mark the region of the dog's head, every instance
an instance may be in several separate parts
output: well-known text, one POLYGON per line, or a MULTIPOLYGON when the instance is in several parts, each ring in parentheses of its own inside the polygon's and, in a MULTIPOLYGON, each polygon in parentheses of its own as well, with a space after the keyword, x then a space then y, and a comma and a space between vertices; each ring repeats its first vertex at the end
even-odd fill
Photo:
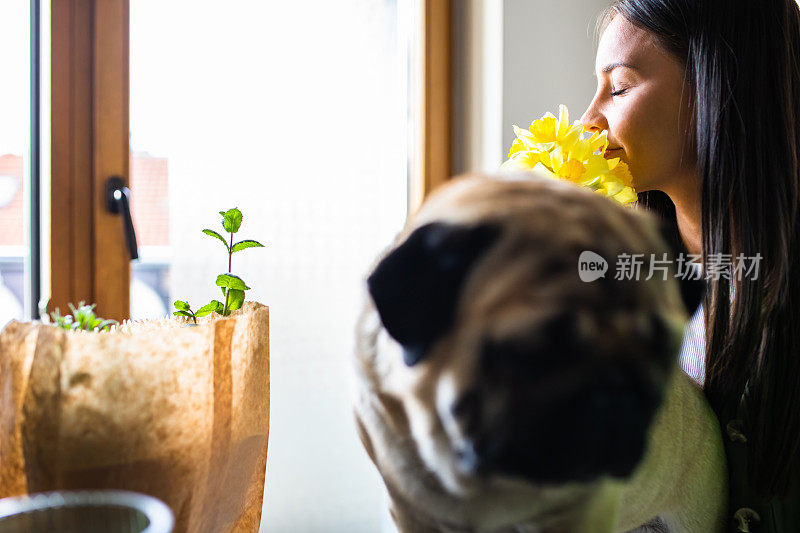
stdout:
POLYGON ((675 278, 675 253, 661 236, 661 226, 650 215, 623 208, 600 196, 563 183, 544 179, 507 180, 469 178, 456 181, 429 200, 368 278, 368 288, 385 329, 397 348, 384 362, 383 392, 402 402, 420 457, 447 490, 455 494, 471 491, 479 481, 495 477, 549 485, 629 475, 643 455, 648 428, 677 357, 687 313, 699 304, 702 282, 675 278), (604 277, 582 282, 578 259, 588 250, 609 263, 604 277), (641 263, 638 279, 615 279, 618 262, 641 263), (665 270, 648 277, 653 256, 665 270))

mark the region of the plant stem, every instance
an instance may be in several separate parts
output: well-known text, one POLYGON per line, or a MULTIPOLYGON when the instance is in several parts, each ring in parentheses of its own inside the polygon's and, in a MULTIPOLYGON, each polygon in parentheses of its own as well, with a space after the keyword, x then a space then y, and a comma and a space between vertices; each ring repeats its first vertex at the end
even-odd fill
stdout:
MULTIPOLYGON (((227 316, 227 312, 230 288, 226 286, 225 297, 225 303, 223 311, 223 316, 227 316)), ((231 274, 232 249, 232 242, 233 232, 230 233, 229 257, 229 269, 228 273, 231 274)))
POLYGON ((231 268, 232 254, 232 239, 233 233, 231 232, 230 236, 229 255, 229 269, 228 273, 230 274, 232 272, 231 268))

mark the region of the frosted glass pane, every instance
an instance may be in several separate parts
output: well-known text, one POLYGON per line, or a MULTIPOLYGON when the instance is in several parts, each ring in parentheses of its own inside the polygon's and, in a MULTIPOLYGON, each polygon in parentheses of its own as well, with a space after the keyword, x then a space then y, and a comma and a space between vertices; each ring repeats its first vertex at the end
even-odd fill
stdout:
POLYGON ((28 291, 30 277, 27 261, 29 257, 29 191, 30 96, 30 5, 28 1, 17 0, 13 2, 0 2, 0 50, 4 51, 0 56, 0 70, 3 74, 0 86, 0 330, 9 320, 25 318, 30 305, 28 291))

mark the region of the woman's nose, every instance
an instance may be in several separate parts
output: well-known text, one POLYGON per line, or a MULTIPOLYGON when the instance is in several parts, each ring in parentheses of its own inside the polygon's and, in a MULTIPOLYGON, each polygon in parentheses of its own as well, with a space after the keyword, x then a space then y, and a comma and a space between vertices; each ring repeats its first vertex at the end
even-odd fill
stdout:
POLYGON ((580 120, 587 132, 593 133, 608 129, 608 124, 606 118, 597 109, 594 100, 583 114, 580 120))

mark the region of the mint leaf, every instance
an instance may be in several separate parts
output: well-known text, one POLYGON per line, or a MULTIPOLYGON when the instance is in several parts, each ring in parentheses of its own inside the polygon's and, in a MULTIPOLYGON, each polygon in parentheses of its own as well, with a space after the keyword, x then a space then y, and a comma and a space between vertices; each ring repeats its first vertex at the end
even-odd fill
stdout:
POLYGON ((241 211, 237 208, 233 208, 224 213, 220 212, 224 218, 223 222, 223 226, 226 232, 233 233, 238 232, 242 222, 242 215, 241 211))
POLYGON ((244 290, 249 290, 250 288, 245 283, 242 279, 235 275, 231 274, 221 274, 217 276, 216 285, 222 287, 227 287, 231 289, 244 290))
POLYGON ((175 316, 180 316, 191 317, 191 314, 185 311, 181 310, 177 311, 174 311, 173 314, 175 316))
POLYGON ((241 308, 245 298, 245 294, 244 290, 230 289, 228 299, 228 311, 232 311, 241 308))
POLYGON ((174 303, 174 307, 179 310, 184 311, 189 311, 190 307, 190 305, 186 302, 180 300, 176 300, 174 303))
POLYGON ((224 238, 218 233, 212 230, 208 229, 203 229, 202 232, 207 235, 214 237, 215 237, 221 241, 224 245, 227 251, 228 247, 228 244, 224 238))
POLYGON ((248 248, 257 247, 263 247, 263 245, 258 242, 254 240, 244 240, 234 244, 231 248, 231 253, 237 252, 244 249, 248 248))
POLYGON ((212 300, 211 302, 202 307, 196 311, 195 315, 198 317, 202 317, 207 315, 213 312, 216 312, 221 314, 224 307, 222 303, 216 300, 212 300))

